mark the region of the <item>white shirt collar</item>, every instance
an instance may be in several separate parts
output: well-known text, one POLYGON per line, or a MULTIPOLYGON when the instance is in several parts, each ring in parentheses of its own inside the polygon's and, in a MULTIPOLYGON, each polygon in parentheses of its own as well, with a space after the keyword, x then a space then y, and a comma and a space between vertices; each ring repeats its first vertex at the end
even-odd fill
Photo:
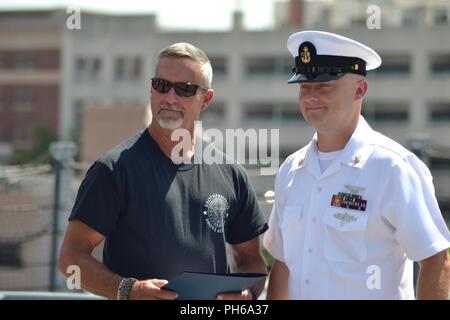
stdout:
MULTIPOLYGON (((343 164, 357 168, 362 168, 370 155, 374 149, 372 143, 374 132, 362 115, 360 116, 357 127, 343 150, 338 157, 339 161, 343 164)), ((317 141, 317 134, 316 132, 308 145, 304 149, 305 151, 300 153, 297 159, 295 159, 294 170, 313 165, 312 162, 317 162, 317 151, 315 146, 317 141)))

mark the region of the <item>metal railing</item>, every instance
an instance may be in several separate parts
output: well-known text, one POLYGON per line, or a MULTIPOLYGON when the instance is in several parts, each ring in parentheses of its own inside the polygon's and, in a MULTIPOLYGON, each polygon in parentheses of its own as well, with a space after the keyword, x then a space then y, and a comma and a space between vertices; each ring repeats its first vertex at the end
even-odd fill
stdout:
POLYGON ((16 291, 0 291, 0 300, 105 300, 105 298, 95 295, 87 293, 78 293, 56 292, 38 292, 16 291))

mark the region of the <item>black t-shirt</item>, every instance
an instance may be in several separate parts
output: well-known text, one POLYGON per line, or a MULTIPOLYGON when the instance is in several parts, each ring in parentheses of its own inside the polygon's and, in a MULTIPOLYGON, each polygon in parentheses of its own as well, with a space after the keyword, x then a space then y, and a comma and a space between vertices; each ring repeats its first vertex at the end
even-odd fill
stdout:
POLYGON ((226 273, 230 270, 224 243, 236 244, 249 240, 261 234, 267 229, 267 225, 258 205, 257 198, 244 169, 240 165, 218 164, 186 164, 176 165, 164 154, 146 129, 135 136, 107 152, 89 168, 81 185, 69 220, 78 219, 106 237, 103 255, 103 263, 114 272, 124 277, 134 277, 140 279, 160 278, 169 280, 182 271, 226 273))

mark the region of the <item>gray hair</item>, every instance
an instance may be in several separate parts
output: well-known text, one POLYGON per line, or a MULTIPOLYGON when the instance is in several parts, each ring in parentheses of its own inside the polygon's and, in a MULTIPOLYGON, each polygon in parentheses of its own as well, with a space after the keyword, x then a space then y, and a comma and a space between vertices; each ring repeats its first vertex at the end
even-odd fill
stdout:
POLYGON ((188 43, 181 42, 179 43, 175 43, 164 48, 158 55, 157 62, 157 66, 161 59, 167 57, 184 58, 188 58, 192 59, 200 64, 202 69, 203 77, 206 82, 206 87, 210 88, 212 83, 213 73, 211 63, 204 51, 193 45, 188 43))

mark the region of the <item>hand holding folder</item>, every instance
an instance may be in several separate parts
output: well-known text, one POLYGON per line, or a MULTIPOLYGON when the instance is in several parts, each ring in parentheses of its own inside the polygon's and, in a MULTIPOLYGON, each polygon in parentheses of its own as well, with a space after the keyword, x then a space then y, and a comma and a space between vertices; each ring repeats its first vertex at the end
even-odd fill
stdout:
POLYGON ((266 278, 267 274, 261 273, 242 273, 220 274, 193 272, 183 272, 171 280, 170 282, 161 288, 174 291, 178 293, 178 300, 213 300, 219 293, 240 292, 248 288, 252 287, 262 279, 266 278))

